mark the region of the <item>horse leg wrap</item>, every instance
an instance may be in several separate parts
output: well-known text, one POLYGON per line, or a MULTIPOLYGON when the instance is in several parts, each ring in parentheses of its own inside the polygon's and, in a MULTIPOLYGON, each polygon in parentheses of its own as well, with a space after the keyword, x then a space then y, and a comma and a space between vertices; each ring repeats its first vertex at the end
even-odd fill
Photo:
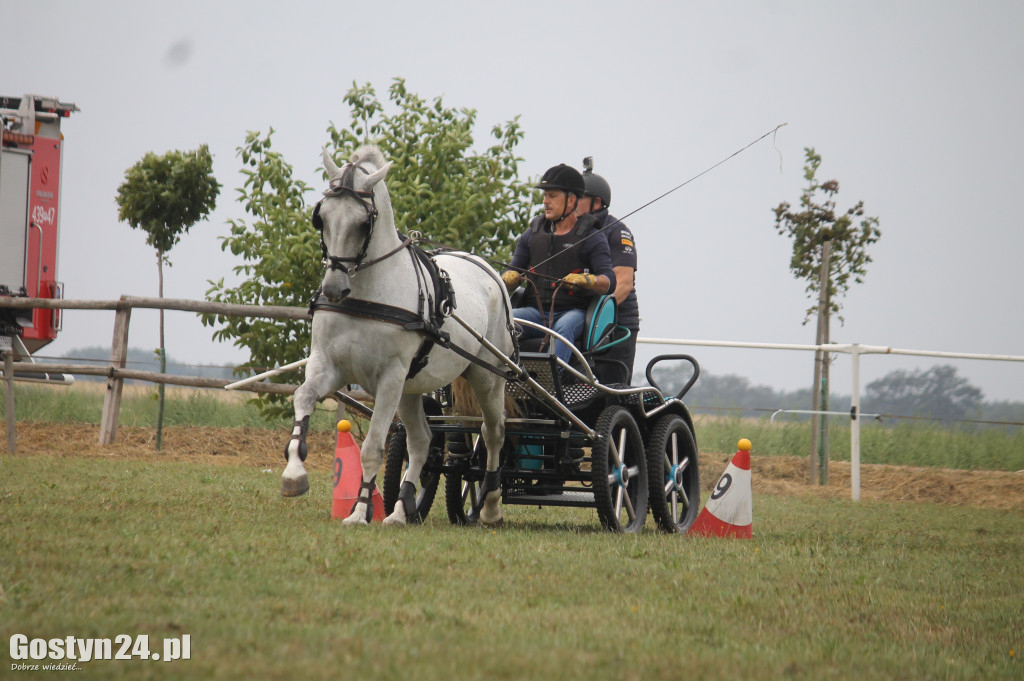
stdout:
POLYGON ((402 483, 399 495, 399 499, 403 505, 404 510, 407 522, 413 524, 420 524, 420 518, 416 506, 416 491, 415 486, 412 482, 406 481, 402 483))
POLYGON ((298 440, 299 444, 299 454, 301 462, 305 462, 308 452, 308 448, 306 440, 309 422, 309 417, 308 415, 301 420, 297 420, 293 421, 293 426, 291 438, 286 446, 284 454, 286 461, 288 460, 290 444, 292 440, 298 440))
POLYGON ((473 510, 473 516, 479 519, 479 514, 489 493, 496 491, 500 491, 500 471, 486 471, 484 479, 479 491, 479 495, 475 506, 473 510))
POLYGON ((361 483, 360 488, 356 502, 353 504, 352 511, 354 511, 357 504, 361 502, 366 504, 365 520, 367 524, 372 523, 374 507, 372 495, 375 488, 375 483, 376 475, 370 481, 361 483))

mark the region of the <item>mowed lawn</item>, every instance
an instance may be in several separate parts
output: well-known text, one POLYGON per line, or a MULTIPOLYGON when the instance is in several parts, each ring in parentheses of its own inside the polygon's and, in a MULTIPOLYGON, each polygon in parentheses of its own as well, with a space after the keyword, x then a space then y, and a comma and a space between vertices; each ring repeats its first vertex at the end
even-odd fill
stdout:
POLYGON ((286 500, 279 495, 279 470, 166 462, 0 455, 0 628, 4 652, 0 678, 102 679, 434 679, 1021 679, 1024 642, 1024 511, 761 495, 754 498, 754 540, 700 539, 658 534, 651 521, 639 537, 602 533, 594 511, 506 507, 507 527, 496 531, 449 526, 440 495, 424 527, 351 529, 330 518, 331 482, 328 472, 315 472, 310 495, 286 500), (11 665, 48 661, 12 660, 9 644, 16 633, 34 639, 149 637, 150 651, 161 653, 163 640, 190 637, 190 660, 79 661, 75 672, 16 671, 11 665))

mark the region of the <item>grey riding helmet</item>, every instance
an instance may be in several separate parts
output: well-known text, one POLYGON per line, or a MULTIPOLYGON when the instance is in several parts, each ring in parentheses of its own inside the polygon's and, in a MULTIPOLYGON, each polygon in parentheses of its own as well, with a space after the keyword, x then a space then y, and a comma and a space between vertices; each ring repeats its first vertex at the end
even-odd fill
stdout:
POLYGON ((585 186, 584 195, 600 197, 604 208, 610 207, 611 191, 609 183, 601 176, 593 173, 593 160, 591 156, 584 159, 583 164, 585 169, 582 175, 585 186))

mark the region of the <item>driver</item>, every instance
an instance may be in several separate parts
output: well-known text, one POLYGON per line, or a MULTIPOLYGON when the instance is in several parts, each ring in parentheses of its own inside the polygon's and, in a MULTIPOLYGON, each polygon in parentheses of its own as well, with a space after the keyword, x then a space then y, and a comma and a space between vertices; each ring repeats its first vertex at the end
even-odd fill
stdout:
MULTIPOLYGON (((528 229, 519 237, 510 268, 501 275, 511 293, 525 280, 531 285, 526 299, 534 305, 513 308, 513 315, 517 318, 544 325, 574 342, 581 336, 585 320, 585 309, 593 296, 614 290, 616 281, 607 240, 600 235, 590 238, 600 226, 594 215, 576 215, 577 205, 585 190, 584 178, 577 170, 563 163, 547 170, 536 188, 544 191, 543 212, 532 220, 528 229)), ((554 349, 555 355, 568 364, 572 354, 572 349, 555 340, 554 349)), ((523 338, 542 337, 542 332, 523 326, 523 338)))

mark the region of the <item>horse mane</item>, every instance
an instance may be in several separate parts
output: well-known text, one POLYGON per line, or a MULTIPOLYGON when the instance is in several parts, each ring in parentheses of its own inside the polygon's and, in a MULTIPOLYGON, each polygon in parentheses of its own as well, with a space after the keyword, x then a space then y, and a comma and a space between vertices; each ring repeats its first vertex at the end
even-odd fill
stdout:
POLYGON ((368 162, 372 164, 378 169, 382 168, 385 164, 386 160, 380 149, 376 145, 370 144, 360 146, 354 151, 348 161, 353 164, 368 162))

